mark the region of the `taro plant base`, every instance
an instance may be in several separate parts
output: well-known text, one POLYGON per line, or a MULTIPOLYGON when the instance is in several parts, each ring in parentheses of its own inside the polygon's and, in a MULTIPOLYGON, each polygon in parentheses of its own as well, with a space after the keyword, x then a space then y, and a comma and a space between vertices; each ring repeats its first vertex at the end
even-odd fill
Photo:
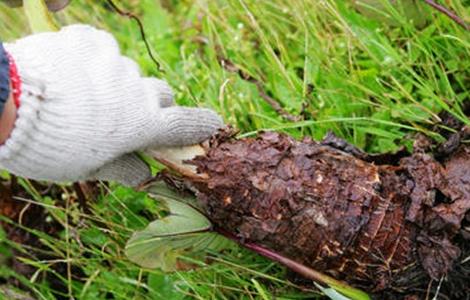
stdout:
MULTIPOLYGON (((282 133, 266 132, 255 138, 236 139, 223 131, 206 145, 206 154, 197 156, 191 162, 199 171, 191 175, 187 167, 179 186, 185 186, 196 192, 198 202, 192 206, 213 225, 203 228, 204 234, 214 231, 237 238, 238 242, 264 255, 290 266, 286 259, 294 260, 298 264, 321 272, 373 293, 396 293, 413 294, 425 290, 430 280, 443 281, 446 286, 456 286, 459 293, 466 290, 466 271, 460 261, 468 252, 468 214, 470 207, 470 147, 457 139, 445 156, 436 159, 424 138, 417 138, 414 153, 406 155, 403 151, 394 155, 367 155, 344 141, 331 135, 319 142, 306 138, 300 142, 282 133)), ((461 138, 469 137, 468 128, 464 127, 456 134, 461 138)), ((167 181, 174 180, 175 176, 166 176, 167 181)), ((294 265, 296 272, 302 268, 294 265)))

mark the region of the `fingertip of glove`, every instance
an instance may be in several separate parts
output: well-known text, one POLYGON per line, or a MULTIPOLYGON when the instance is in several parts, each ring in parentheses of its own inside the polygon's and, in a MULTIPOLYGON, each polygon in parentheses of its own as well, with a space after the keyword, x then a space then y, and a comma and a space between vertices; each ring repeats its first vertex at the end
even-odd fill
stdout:
POLYGON ((96 173, 91 176, 93 179, 110 181, 109 180, 115 181, 123 185, 131 187, 136 187, 143 183, 151 177, 151 172, 149 166, 145 162, 140 159, 138 155, 133 153, 123 155, 100 168, 96 173))
POLYGON ((195 144, 203 141, 207 139, 216 132, 219 128, 223 127, 223 119, 214 111, 209 109, 199 108, 192 108, 175 106, 162 110, 162 121, 164 125, 166 138, 162 142, 167 146, 181 146, 195 144))
POLYGON ((202 119, 203 122, 213 131, 214 131, 224 126, 224 122, 221 116, 213 110, 204 108, 195 108, 197 116, 202 119))
POLYGON ((213 110, 205 108, 195 108, 191 107, 175 106, 166 109, 169 116, 180 121, 185 122, 189 124, 196 124, 200 126, 200 128, 215 128, 217 129, 223 126, 223 120, 221 116, 213 110))

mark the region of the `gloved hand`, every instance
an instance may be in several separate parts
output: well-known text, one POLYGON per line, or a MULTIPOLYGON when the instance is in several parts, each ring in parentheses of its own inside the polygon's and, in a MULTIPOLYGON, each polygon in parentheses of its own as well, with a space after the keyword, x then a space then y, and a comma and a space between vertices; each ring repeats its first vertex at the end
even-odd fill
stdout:
POLYGON ((152 147, 179 146, 201 142, 222 126, 222 119, 212 110, 174 106, 172 91, 166 82, 153 78, 142 77, 135 62, 121 55, 116 41, 109 33, 84 25, 71 25, 55 33, 40 33, 3 46, 14 59, 22 82, 20 104, 15 125, 10 137, 0 148, 0 168, 4 168, 17 175, 38 180, 71 181, 92 179, 115 180, 127 185, 136 186, 151 176, 148 166, 132 152, 152 147))

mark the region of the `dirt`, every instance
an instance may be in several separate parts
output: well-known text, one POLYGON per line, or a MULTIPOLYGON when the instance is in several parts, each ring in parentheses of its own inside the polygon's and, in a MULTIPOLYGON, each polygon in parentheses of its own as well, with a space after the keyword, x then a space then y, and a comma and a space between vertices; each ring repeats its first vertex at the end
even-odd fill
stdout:
MULTIPOLYGON (((41 275, 36 279, 46 281, 57 299, 66 299, 67 287, 60 277, 54 275, 54 273, 65 277, 67 273, 67 264, 63 262, 56 263, 51 266, 52 272, 38 272, 38 268, 30 264, 23 262, 22 257, 33 261, 62 260, 61 256, 55 256, 48 246, 40 240, 38 236, 32 231, 43 232, 52 237, 60 239, 60 236, 64 229, 62 225, 53 218, 49 213, 39 202, 35 202, 26 187, 19 183, 14 175, 8 180, 0 181, 0 215, 5 217, 10 221, 6 222, 0 221, 0 226, 6 233, 8 239, 20 247, 11 249, 11 255, 3 258, 5 264, 18 275, 30 278, 36 273, 41 275)), ((61 199, 64 192, 70 195, 74 195, 73 187, 62 187, 58 185, 41 183, 34 181, 30 181, 31 187, 42 197, 49 197, 53 199, 61 199)), ((1 276, 0 281, 0 287, 4 286, 9 294, 8 287, 14 287, 33 293, 28 287, 15 277, 1 276)), ((73 264, 72 269, 73 276, 80 278, 85 277, 83 271, 73 264)), ((80 200, 73 198, 71 202, 80 200)), ((58 202, 59 206, 66 204, 58 202)))

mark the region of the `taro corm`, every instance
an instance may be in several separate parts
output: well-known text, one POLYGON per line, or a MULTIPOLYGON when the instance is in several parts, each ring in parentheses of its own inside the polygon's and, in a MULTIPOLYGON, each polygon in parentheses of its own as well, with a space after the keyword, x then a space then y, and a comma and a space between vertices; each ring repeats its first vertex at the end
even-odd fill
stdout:
POLYGON ((413 153, 402 151, 395 154, 369 155, 331 134, 319 142, 306 138, 299 141, 283 133, 265 132, 254 138, 234 139, 227 131, 219 133, 205 146, 205 155, 199 155, 190 162, 197 170, 193 177, 185 171, 184 179, 194 188, 205 213, 219 231, 228 232, 242 240, 260 245, 291 259, 355 286, 380 295, 424 295, 430 280, 443 281, 443 291, 455 298, 469 293, 468 281, 470 270, 466 270, 462 262, 470 253, 468 245, 470 213, 470 145, 465 142, 469 135, 469 128, 461 125, 454 134, 448 136, 448 142, 438 147, 417 136, 413 153))

